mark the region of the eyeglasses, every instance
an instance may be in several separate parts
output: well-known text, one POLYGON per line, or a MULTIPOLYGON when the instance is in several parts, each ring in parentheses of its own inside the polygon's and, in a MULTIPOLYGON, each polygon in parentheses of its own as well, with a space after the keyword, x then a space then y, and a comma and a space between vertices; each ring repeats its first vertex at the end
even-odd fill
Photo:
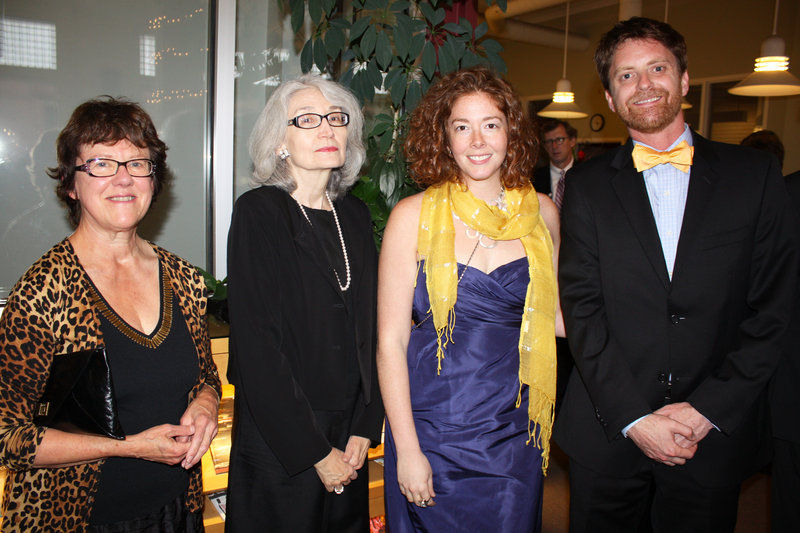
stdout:
POLYGON ((125 167, 129 175, 133 177, 150 177, 155 170, 155 163, 148 159, 143 158, 130 160, 122 162, 106 158, 95 158, 87 161, 82 165, 76 166, 73 170, 86 172, 89 176, 96 177, 110 177, 116 175, 120 165, 125 167))
POLYGON ((567 137, 558 137, 550 139, 546 139, 542 142, 546 145, 562 145, 567 139, 567 137))
POLYGON ((288 124, 302 129, 312 129, 320 126, 323 118, 327 120, 329 125, 333 127, 341 127, 346 126, 349 122, 349 114, 341 111, 336 111, 323 115, 312 113, 305 113, 289 120, 288 119, 288 124))

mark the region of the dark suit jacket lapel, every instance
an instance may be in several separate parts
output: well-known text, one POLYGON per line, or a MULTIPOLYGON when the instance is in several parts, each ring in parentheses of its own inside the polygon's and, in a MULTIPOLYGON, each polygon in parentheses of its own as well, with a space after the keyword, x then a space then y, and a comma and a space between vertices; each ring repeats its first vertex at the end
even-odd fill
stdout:
POLYGON ((631 154, 633 147, 633 141, 629 139, 628 143, 620 150, 612 161, 612 167, 616 172, 611 179, 611 184, 620 201, 620 203, 630 222, 631 226, 656 274, 666 289, 669 287, 669 277, 660 240, 642 175, 636 171, 633 165, 631 154))
POLYGON ((552 197, 552 189, 550 171, 550 164, 535 170, 533 184, 536 191, 540 193, 545 194, 552 197))
POLYGON ((698 237, 698 228, 703 226, 702 221, 706 213, 715 187, 720 177, 713 169, 717 155, 712 151, 708 141, 696 133, 692 131, 695 150, 690 175, 689 186, 673 272, 673 282, 680 271, 680 266, 683 258, 690 254, 698 237))

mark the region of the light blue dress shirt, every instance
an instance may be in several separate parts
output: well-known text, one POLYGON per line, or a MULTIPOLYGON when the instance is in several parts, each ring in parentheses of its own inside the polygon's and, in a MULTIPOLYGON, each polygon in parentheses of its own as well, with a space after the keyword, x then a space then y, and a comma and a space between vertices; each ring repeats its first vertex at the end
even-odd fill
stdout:
MULTIPOLYGON (((682 223, 689 184, 690 173, 681 171, 670 164, 660 164, 643 172, 644 180, 652 211, 656 224, 670 281, 672 278, 676 254, 682 223)), ((667 150, 670 150, 685 140, 691 147, 692 139, 690 128, 685 124, 684 132, 677 138, 667 150)), ((635 141, 634 144, 645 144, 635 141)))
MULTIPOLYGON (((690 173, 679 170, 669 163, 657 165, 643 172, 645 184, 661 244, 667 269, 671 281, 688 191, 690 173)), ((685 123, 684 131, 666 150, 670 150, 685 140, 691 147, 693 142, 690 127, 685 123)), ((640 417, 622 429, 622 433, 626 438, 629 429, 644 417, 640 417)), ((634 141, 635 144, 642 144, 656 150, 648 145, 634 141)))

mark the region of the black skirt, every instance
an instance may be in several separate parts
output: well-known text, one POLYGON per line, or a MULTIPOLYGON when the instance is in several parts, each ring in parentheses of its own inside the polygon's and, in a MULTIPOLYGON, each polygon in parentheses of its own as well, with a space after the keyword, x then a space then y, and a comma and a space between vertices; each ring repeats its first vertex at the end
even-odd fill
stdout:
POLYGON ((93 533, 131 533, 135 532, 146 533, 200 533, 204 532, 202 512, 189 512, 185 504, 185 497, 182 495, 158 510, 134 519, 99 525, 91 525, 88 530, 93 533))

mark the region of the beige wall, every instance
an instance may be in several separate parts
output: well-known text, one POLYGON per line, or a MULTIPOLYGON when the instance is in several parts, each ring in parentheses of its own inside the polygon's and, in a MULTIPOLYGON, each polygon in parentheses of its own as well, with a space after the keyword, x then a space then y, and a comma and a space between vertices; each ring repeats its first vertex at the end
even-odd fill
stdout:
MULTIPOLYGON (((752 71, 753 61, 759 52, 761 41, 772 33, 774 2, 765 0, 670 0, 669 22, 686 37, 689 54, 689 81, 703 79, 746 74, 752 71)), ((624 126, 608 108, 592 62, 594 47, 600 36, 612 26, 617 17, 617 7, 610 7, 570 17, 571 30, 586 36, 592 44, 587 50, 568 52, 567 76, 572 83, 578 105, 588 114, 601 113, 606 117, 606 127, 599 133, 590 132, 587 119, 572 121, 581 138, 605 138, 628 137, 624 126)), ((503 55, 508 67, 508 78, 522 98, 551 94, 562 72, 563 50, 511 41, 501 40, 504 50, 503 55)), ((776 131, 783 141, 787 152, 784 167, 786 174, 800 169, 800 96, 770 98, 765 126, 776 131)), ((788 54, 793 60, 790 69, 797 77, 800 73, 800 0, 781 0, 777 33, 786 41, 788 54)), ((664 0, 644 0, 642 15, 663 20, 664 0)), ((553 22, 553 28, 564 24, 562 19, 553 22)))

